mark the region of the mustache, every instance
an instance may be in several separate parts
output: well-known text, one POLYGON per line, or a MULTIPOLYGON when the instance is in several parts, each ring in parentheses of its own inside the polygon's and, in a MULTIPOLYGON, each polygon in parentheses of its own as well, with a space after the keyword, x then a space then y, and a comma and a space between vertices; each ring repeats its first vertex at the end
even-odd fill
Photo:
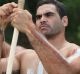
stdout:
POLYGON ((41 29, 43 27, 51 27, 47 24, 42 24, 38 27, 41 29))

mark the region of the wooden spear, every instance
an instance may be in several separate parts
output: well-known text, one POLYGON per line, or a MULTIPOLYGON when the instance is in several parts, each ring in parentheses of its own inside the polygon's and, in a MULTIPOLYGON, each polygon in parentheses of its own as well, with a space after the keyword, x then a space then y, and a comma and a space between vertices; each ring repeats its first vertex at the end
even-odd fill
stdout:
MULTIPOLYGON (((14 31, 12 40, 10 53, 9 55, 7 67, 6 74, 11 74, 12 72, 12 68, 14 59, 16 48, 16 46, 18 38, 19 33, 17 29, 15 28, 14 27, 14 31)), ((18 0, 18 7, 23 9, 24 7, 25 0, 18 0)))

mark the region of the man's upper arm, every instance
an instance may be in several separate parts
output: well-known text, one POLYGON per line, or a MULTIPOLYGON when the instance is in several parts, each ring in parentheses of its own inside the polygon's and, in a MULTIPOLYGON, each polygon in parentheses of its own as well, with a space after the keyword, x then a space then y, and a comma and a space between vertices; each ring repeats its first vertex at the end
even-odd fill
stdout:
POLYGON ((9 56, 10 46, 8 43, 4 42, 3 44, 2 51, 2 58, 5 58, 9 56))

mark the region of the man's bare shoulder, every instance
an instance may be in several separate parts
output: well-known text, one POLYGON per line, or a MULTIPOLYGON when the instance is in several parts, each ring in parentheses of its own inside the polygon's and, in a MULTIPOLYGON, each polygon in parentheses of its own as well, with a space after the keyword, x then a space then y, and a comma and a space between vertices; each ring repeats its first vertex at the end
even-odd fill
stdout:
POLYGON ((76 51, 80 49, 80 46, 76 44, 72 43, 69 44, 71 44, 69 48, 69 56, 73 55, 76 51))
POLYGON ((38 57, 36 53, 33 49, 27 49, 23 47, 19 46, 17 46, 16 49, 17 50, 16 53, 16 57, 19 59, 24 58, 22 57, 29 58, 33 58, 31 59, 37 58, 38 58, 38 57))
POLYGON ((16 53, 27 54, 36 54, 36 52, 32 49, 28 49, 21 46, 17 46, 16 49, 16 53))
POLYGON ((80 46, 74 43, 71 43, 72 47, 75 48, 80 48, 80 46))
POLYGON ((77 44, 71 43, 68 42, 64 48, 60 49, 60 53, 65 57, 69 57, 70 56, 74 53, 75 53, 76 50, 80 48, 79 47, 77 44))
POLYGON ((71 49, 69 53, 69 55, 67 59, 71 66, 76 70, 77 74, 80 74, 80 46, 76 44, 72 43, 71 44, 71 48, 70 46, 71 49))
POLYGON ((80 46, 74 43, 68 43, 67 48, 73 50, 73 49, 77 49, 80 48, 80 46))

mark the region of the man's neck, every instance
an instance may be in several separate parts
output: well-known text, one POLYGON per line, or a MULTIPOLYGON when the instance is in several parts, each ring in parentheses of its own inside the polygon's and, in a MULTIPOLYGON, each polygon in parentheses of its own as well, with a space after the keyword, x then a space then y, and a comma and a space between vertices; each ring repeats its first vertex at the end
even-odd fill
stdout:
POLYGON ((67 43, 68 43, 65 39, 64 33, 61 33, 59 34, 54 37, 54 36, 50 38, 48 38, 48 41, 54 46, 58 49, 61 49, 65 47, 67 43))

